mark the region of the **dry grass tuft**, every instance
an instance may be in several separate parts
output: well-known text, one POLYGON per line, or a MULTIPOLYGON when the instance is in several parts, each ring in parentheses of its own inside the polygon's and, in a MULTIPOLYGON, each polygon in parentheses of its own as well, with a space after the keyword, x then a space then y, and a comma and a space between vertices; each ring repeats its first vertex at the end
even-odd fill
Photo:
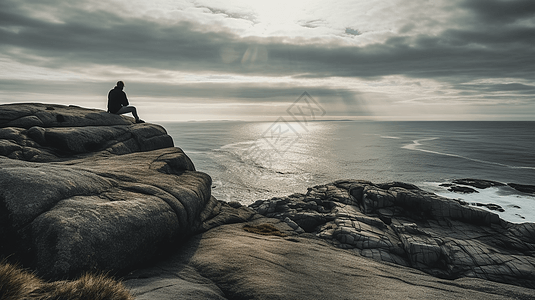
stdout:
POLYGON ((281 231, 271 224, 270 224, 264 223, 266 224, 252 225, 247 224, 243 226, 243 230, 250 232, 263 235, 274 235, 283 237, 287 235, 281 232, 281 231))
POLYGON ((2 260, 0 263, 0 299, 5 300, 11 300, 30 299, 32 298, 27 298, 32 291, 40 287, 44 283, 38 277, 31 273, 19 268, 2 260))
POLYGON ((75 280, 71 281, 59 281, 48 283, 40 279, 32 273, 26 271, 6 262, 0 262, 0 299, 5 300, 76 300, 80 299, 101 300, 133 300, 134 298, 124 286, 123 284, 104 274, 86 274, 75 280))

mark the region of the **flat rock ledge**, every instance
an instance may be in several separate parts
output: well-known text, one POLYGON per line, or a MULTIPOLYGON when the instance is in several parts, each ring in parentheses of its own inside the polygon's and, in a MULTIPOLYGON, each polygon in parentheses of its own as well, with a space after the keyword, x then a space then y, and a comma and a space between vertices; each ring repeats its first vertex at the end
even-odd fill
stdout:
POLYGON ((161 126, 153 124, 135 124, 132 118, 110 114, 100 110, 68 106, 37 104, 0 105, 0 241, 0 254, 14 259, 35 270, 41 276, 48 279, 62 279, 93 270, 116 272, 124 272, 150 262, 200 228, 203 220, 208 218, 217 202, 211 195, 211 178, 206 174, 195 171, 194 165, 181 149, 173 147, 173 140, 161 126))

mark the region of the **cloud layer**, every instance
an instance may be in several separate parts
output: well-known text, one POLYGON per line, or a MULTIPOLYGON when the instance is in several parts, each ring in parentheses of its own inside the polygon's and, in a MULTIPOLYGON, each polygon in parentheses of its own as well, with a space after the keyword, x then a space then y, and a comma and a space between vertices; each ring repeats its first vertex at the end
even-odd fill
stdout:
POLYGON ((269 28, 261 13, 256 14, 253 8, 226 7, 221 3, 213 6, 188 3, 162 5, 152 10, 121 9, 120 1, 105 9, 101 4, 78 6, 70 2, 49 0, 37 2, 1 1, 0 9, 0 67, 14 71, 0 75, 0 102, 26 101, 15 97, 30 97, 30 92, 38 99, 45 99, 44 95, 62 95, 75 93, 90 96, 109 88, 117 78, 125 80, 130 92, 140 96, 192 101, 230 101, 248 103, 292 101, 304 90, 324 101, 342 103, 350 98, 359 99, 370 107, 384 106, 383 111, 389 111, 389 105, 446 104, 454 98, 456 103, 469 105, 488 104, 493 105, 510 104, 519 105, 519 113, 534 113, 535 51, 533 44, 535 33, 535 2, 523 0, 476 0, 441 2, 434 7, 425 6, 424 1, 392 2, 388 5, 370 2, 360 4, 368 10, 352 17, 345 16, 341 10, 358 12, 359 2, 337 2, 294 24, 285 27, 293 30, 256 34, 259 28, 269 28), (362 29, 362 21, 355 20, 369 15, 384 19, 370 19, 362 29), (394 28, 385 31, 383 20, 394 28), (340 12, 339 20, 332 17, 331 12, 340 12), (408 11, 406 6, 421 9, 408 11), (216 75, 225 80, 212 80, 216 75))

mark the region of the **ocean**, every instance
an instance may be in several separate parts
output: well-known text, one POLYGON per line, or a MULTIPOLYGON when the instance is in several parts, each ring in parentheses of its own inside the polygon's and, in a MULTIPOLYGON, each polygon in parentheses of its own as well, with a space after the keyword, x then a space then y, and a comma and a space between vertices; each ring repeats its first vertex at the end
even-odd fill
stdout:
POLYGON ((461 199, 470 203, 491 203, 500 205, 505 211, 497 212, 502 218, 511 222, 535 222, 535 196, 517 191, 507 186, 477 189, 479 193, 463 194, 451 192, 439 185, 455 179, 472 178, 502 182, 535 185, 535 122, 440 122, 436 121, 418 122, 317 121, 311 122, 292 122, 281 118, 272 122, 246 122, 230 121, 162 123, 175 142, 193 161, 197 170, 209 174, 213 180, 212 193, 218 199, 228 201, 238 201, 247 206, 257 200, 298 193, 306 193, 308 187, 341 179, 360 179, 378 183, 398 181, 416 184, 421 188, 449 198, 461 199))

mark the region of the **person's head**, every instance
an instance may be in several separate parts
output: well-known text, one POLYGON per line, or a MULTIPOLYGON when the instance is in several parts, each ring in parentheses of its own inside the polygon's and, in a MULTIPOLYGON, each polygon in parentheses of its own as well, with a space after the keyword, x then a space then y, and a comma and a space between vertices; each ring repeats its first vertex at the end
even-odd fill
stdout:
POLYGON ((116 85, 118 87, 123 88, 124 86, 124 82, 122 81, 118 81, 116 85))

